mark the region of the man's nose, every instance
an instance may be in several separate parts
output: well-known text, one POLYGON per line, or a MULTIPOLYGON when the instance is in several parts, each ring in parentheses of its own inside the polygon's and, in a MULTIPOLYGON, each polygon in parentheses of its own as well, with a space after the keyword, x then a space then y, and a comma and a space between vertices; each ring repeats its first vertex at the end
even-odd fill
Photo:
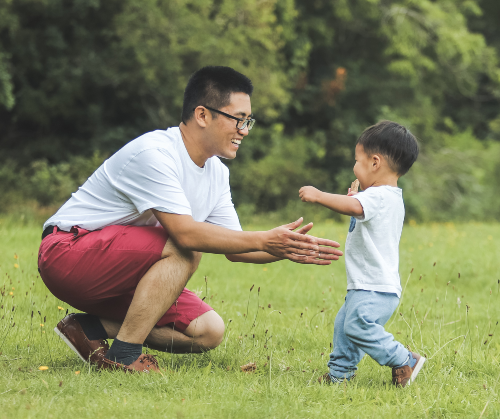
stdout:
POLYGON ((249 125, 245 126, 246 127, 242 129, 238 129, 238 131, 241 135, 246 136, 249 134, 248 126, 249 125))

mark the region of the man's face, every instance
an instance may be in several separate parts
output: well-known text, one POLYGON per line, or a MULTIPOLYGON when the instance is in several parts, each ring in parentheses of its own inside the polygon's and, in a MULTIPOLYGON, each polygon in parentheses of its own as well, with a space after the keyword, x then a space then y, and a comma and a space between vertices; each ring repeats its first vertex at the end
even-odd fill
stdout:
MULTIPOLYGON (((210 122, 209 133, 210 133, 208 141, 210 141, 211 154, 228 159, 234 159, 244 137, 248 135, 248 128, 241 130, 236 129, 237 121, 222 115, 214 113, 217 117, 210 122)), ((232 93, 230 97, 230 104, 218 110, 236 117, 245 119, 251 117, 251 103, 250 98, 247 94, 239 92, 240 93, 232 93)))

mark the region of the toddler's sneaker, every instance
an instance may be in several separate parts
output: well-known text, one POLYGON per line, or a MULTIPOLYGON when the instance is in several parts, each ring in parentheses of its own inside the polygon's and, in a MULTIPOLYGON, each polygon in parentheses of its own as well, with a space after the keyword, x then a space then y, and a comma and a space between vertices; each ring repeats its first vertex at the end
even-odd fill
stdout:
POLYGON ((415 380, 423 365, 426 360, 423 356, 413 352, 409 352, 408 358, 405 363, 400 366, 392 368, 392 382, 394 385, 404 387, 411 384, 415 380))

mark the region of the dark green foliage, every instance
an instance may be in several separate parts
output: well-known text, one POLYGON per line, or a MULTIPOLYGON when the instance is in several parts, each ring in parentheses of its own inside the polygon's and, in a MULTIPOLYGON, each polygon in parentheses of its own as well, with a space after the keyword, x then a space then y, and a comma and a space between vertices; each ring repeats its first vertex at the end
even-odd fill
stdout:
POLYGON ((500 66, 498 60, 500 33, 497 23, 499 8, 497 0, 249 0, 240 4, 230 0, 159 1, 105 0, 4 0, 0 5, 0 152, 3 210, 28 198, 42 205, 61 204, 78 185, 80 178, 71 171, 77 155, 89 163, 83 171, 87 177, 95 166, 94 152, 109 154, 142 133, 179 124, 184 86, 192 72, 204 65, 228 65, 250 77, 254 83, 253 109, 259 124, 245 140, 236 161, 230 162, 235 203, 250 212, 277 211, 295 202, 299 187, 308 183, 331 192, 344 192, 352 179, 353 147, 363 129, 381 119, 391 119, 408 126, 422 141, 421 159, 403 181, 409 214, 420 219, 499 217, 497 200, 484 197, 487 186, 500 187, 495 146, 489 143, 500 140, 500 66), (431 185, 434 195, 424 192, 431 185))

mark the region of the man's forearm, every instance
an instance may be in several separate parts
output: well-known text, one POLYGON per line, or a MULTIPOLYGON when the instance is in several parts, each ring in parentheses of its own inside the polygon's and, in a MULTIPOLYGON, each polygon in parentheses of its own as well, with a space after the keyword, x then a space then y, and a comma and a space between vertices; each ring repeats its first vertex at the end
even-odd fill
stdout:
MULTIPOLYGON (((172 239, 179 248, 186 251, 195 251, 209 253, 230 255, 259 252, 263 252, 278 258, 285 258, 298 263, 324 265, 330 264, 332 260, 336 260, 344 254, 338 249, 338 243, 328 239, 312 237, 306 233, 312 228, 312 223, 305 226, 295 231, 302 223, 302 218, 286 225, 279 226, 267 231, 247 232, 235 231, 207 223, 194 221, 190 215, 182 215, 166 213, 152 209, 155 216, 160 223, 167 231, 172 239)), ((271 257, 265 256, 264 261, 274 261, 271 257)), ((258 263, 266 263, 260 258, 258 263)))
POLYGON ((260 251, 263 249, 265 232, 251 232, 235 231, 211 224, 200 222, 184 222, 180 217, 175 229, 168 225, 163 224, 161 215, 157 216, 162 225, 171 235, 176 244, 182 249, 206 253, 221 254, 235 254, 260 251))
POLYGON ((229 254, 225 257, 232 262, 238 262, 258 264, 265 264, 283 260, 282 258, 279 258, 269 254, 268 252, 256 252, 237 254, 229 254))
POLYGON ((338 213, 351 216, 363 216, 363 208, 360 202, 356 199, 352 197, 344 195, 332 194, 322 192, 317 202, 317 203, 326 207, 338 213))

